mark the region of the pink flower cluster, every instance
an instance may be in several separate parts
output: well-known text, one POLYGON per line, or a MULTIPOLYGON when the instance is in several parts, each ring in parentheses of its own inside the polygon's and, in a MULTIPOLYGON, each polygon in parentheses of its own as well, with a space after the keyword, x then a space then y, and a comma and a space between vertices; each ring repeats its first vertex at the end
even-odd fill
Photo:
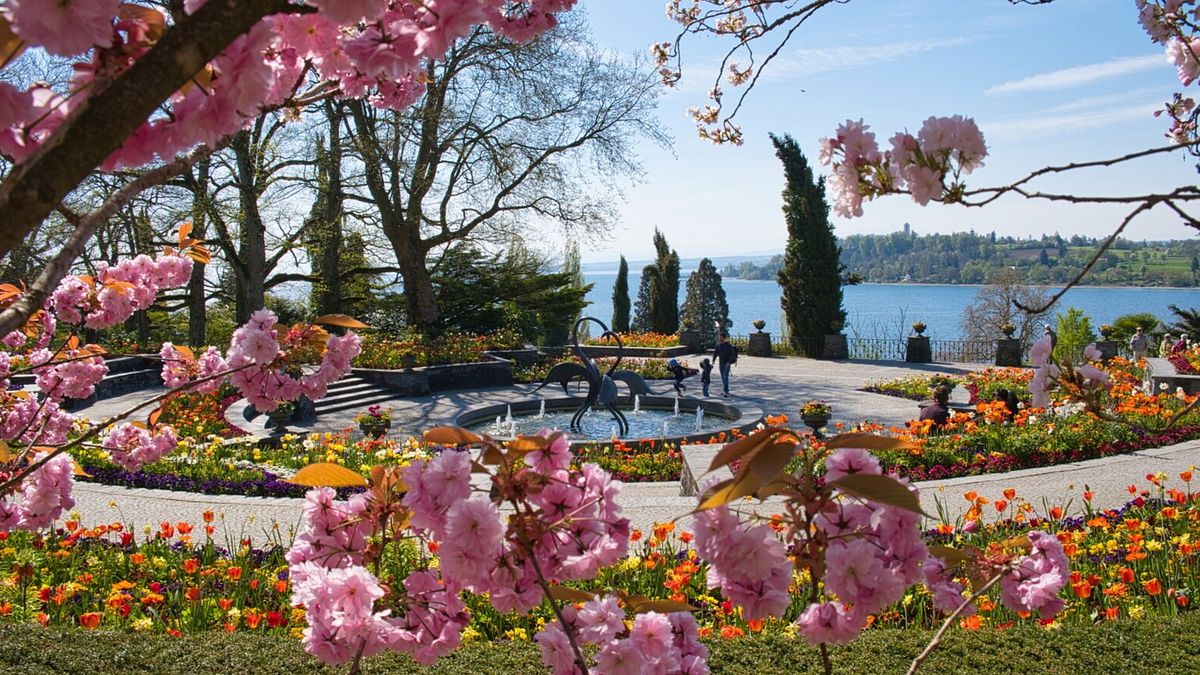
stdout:
POLYGON ((430 570, 417 570, 404 579, 400 603, 406 609, 403 616, 391 618, 389 610, 376 611, 375 604, 385 593, 380 581, 363 566, 365 552, 373 524, 366 518, 370 503, 366 494, 355 495, 347 501, 337 501, 331 488, 313 488, 306 497, 304 530, 286 555, 293 584, 293 603, 305 606, 309 626, 304 631, 305 650, 327 663, 339 664, 351 659, 361 646, 365 657, 389 649, 405 651, 420 663, 429 663, 459 645, 462 632, 469 620, 456 590, 450 588, 430 570))
MULTIPOLYGON (((800 631, 811 644, 828 643, 843 644, 854 639, 865 626, 868 617, 900 599, 908 587, 922 580, 928 552, 920 531, 918 513, 868 500, 852 501, 847 495, 829 504, 816 518, 816 527, 827 541, 825 553, 825 591, 839 598, 837 602, 812 603, 798 620, 800 631)), ((838 448, 827 460, 826 480, 830 483, 850 474, 879 475, 881 471, 877 459, 864 449, 838 448)), ((917 489, 902 479, 896 479, 914 493, 917 489)))
POLYGON ((603 469, 586 463, 579 472, 568 471, 571 457, 568 442, 561 435, 544 450, 527 455, 531 468, 525 478, 545 481, 545 486, 526 497, 527 517, 520 518, 520 529, 507 528, 496 503, 479 495, 469 498, 471 462, 468 453, 448 451, 429 461, 417 460, 404 469, 403 477, 409 489, 402 503, 411 510, 411 526, 419 532, 428 532, 438 543, 443 574, 454 587, 490 594, 491 603, 501 611, 527 611, 542 601, 542 591, 538 584, 539 572, 552 582, 591 578, 601 567, 618 562, 628 549, 629 521, 621 516, 615 497, 620 488, 603 469), (522 542, 530 542, 531 554, 522 542))
MULTIPOLYGON (((74 507, 75 502, 70 493, 74 479, 74 465, 69 455, 63 453, 52 458, 25 478, 22 485, 20 498, 12 502, 8 496, 0 496, 0 532, 16 529, 35 530, 47 527, 64 512, 74 507)), ((43 452, 33 456, 32 461, 37 462, 47 455, 43 452)))
POLYGON ((163 253, 155 260, 144 254, 110 267, 102 262, 98 263, 95 280, 70 275, 62 281, 51 296, 49 303, 60 320, 73 324, 84 323, 88 328, 99 329, 115 325, 126 320, 136 311, 150 307, 159 291, 184 285, 189 281, 193 263, 191 258, 173 253, 163 253))
POLYGON ((822 164, 834 167, 829 183, 834 195, 834 211, 846 218, 862 216, 862 201, 886 194, 907 191, 917 203, 924 205, 932 200, 955 199, 961 190, 960 178, 982 165, 987 150, 982 134, 973 119, 956 115, 951 117, 931 117, 926 119, 916 137, 907 132, 896 133, 890 140, 892 148, 884 153, 880 151, 875 135, 863 121, 848 120, 839 127, 834 138, 822 138, 819 158, 822 164))
MULTIPOLYGON (((413 104, 424 92, 423 75, 427 61, 440 58, 451 44, 482 23, 517 41, 530 39, 556 26, 555 14, 570 9, 576 0, 530 0, 516 4, 503 0, 424 0, 420 2, 381 2, 377 0, 309 0, 318 13, 269 15, 232 43, 191 84, 169 97, 169 113, 149 119, 103 162, 102 170, 141 166, 157 157, 165 161, 197 144, 212 144, 244 127, 263 110, 281 106, 306 81, 306 69, 338 90, 343 97, 369 98, 374 105, 398 109, 413 104)), ((14 33, 31 45, 63 58, 86 54, 75 64, 70 96, 62 97, 40 84, 22 92, 6 83, 0 84, 0 151, 21 162, 61 124, 78 100, 104 86, 93 86, 94 81, 114 78, 151 49, 163 31, 172 30, 165 14, 156 8, 140 6, 141 12, 119 12, 120 0, 14 0, 6 6, 14 33)), ((199 10, 205 2, 190 0, 184 4, 189 14, 199 10)))
POLYGON ((368 508, 368 501, 365 494, 356 495, 347 501, 338 501, 334 490, 327 487, 310 489, 306 495, 304 511, 304 527, 286 555, 289 564, 294 567, 305 562, 312 562, 327 568, 339 568, 361 565, 372 525, 363 518, 368 508))
POLYGON ((1069 562, 1061 543, 1054 535, 1039 531, 1031 531, 1028 536, 1032 547, 1031 553, 1015 561, 1012 572, 1005 575, 1001 580, 1001 601, 1014 612, 1038 612, 1043 619, 1052 618, 1062 610, 1065 604, 1059 594, 1069 576, 1069 562))
POLYGON ((46 399, 40 402, 34 395, 20 396, 9 394, 2 398, 3 403, 0 407, 0 439, 7 441, 18 441, 25 445, 57 445, 65 442, 74 420, 72 416, 60 408, 58 400, 46 399))
MULTIPOLYGON (((361 352, 361 339, 352 332, 342 336, 328 336, 319 366, 314 370, 305 370, 304 365, 288 361, 289 351, 304 349, 315 328, 291 329, 277 325, 276 315, 268 309, 260 309, 254 313, 249 321, 234 332, 228 352, 227 367, 233 371, 229 379, 259 412, 268 412, 275 409, 281 401, 296 401, 304 394, 314 401, 324 396, 329 385, 350 371, 352 360, 361 352), (298 377, 292 373, 297 370, 303 371, 298 377), (281 344, 281 339, 290 350, 285 350, 281 344)), ((214 358, 211 367, 217 366, 214 358)))
MULTIPOLYGON (((588 601, 578 608, 570 604, 563 609, 563 618, 580 643, 601 645, 596 657, 596 672, 608 675, 639 675, 645 673, 682 673, 686 675, 705 675, 710 672, 706 661, 709 650, 699 641, 697 624, 691 614, 686 612, 660 613, 652 611, 636 614, 630 628, 626 631, 625 614, 613 596, 599 596, 588 601)), ((551 623, 534 637, 541 650, 543 662, 557 675, 579 673, 567 634, 559 624, 551 623)))
POLYGON ((161 425, 152 430, 130 423, 122 423, 109 432, 102 443, 102 447, 108 452, 112 461, 129 471, 135 471, 145 464, 152 463, 173 452, 176 448, 179 440, 174 428, 168 425, 161 425))
POLYGON ((1195 33, 1196 22, 1200 22, 1200 8, 1194 0, 1136 0, 1139 13, 1139 21, 1154 43, 1165 44, 1167 59, 1176 66, 1179 79, 1185 87, 1200 78, 1200 38, 1195 33))
POLYGON ((59 402, 66 398, 82 399, 91 396, 94 392, 95 386, 108 374, 108 368, 103 358, 99 356, 79 356, 79 350, 64 350, 59 353, 57 360, 52 360, 53 355, 48 349, 40 349, 29 354, 29 362, 34 368, 36 383, 39 389, 48 399, 59 402))
POLYGON ((208 380, 202 384, 188 387, 188 391, 204 394, 212 393, 221 385, 221 379, 217 376, 227 371, 227 365, 219 350, 210 346, 199 357, 195 357, 189 352, 182 352, 169 342, 162 344, 160 355, 163 363, 161 377, 166 386, 178 389, 198 380, 208 380))
POLYGON ((781 615, 790 603, 788 589, 791 579, 792 563, 788 560, 786 548, 770 527, 763 525, 744 528, 737 516, 723 506, 696 513, 692 524, 698 555, 709 563, 707 582, 710 588, 720 588, 723 595, 742 607, 743 617, 748 620, 781 615))
POLYGON ((1030 349, 1030 360, 1036 370, 1030 383, 1031 405, 1037 408, 1045 408, 1050 405, 1049 392, 1049 386, 1061 373, 1060 367, 1051 362, 1053 343, 1051 337, 1047 335, 1034 342, 1030 349))
MULTIPOLYGON (((925 584, 932 595, 934 607, 948 614, 952 613, 965 602, 963 594, 965 587, 953 579, 946 564, 942 559, 935 557, 929 557, 923 568, 925 584)), ((972 604, 965 607, 959 616, 970 616, 976 613, 976 607, 972 604)))

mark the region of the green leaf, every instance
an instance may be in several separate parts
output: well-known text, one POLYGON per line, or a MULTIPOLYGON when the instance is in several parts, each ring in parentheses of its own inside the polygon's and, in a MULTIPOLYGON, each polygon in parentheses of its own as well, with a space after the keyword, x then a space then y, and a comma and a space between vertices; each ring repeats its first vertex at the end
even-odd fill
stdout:
POLYGON ((904 485, 892 477, 884 475, 858 474, 851 474, 832 482, 832 485, 849 494, 857 497, 900 508, 919 514, 923 514, 918 497, 904 485))

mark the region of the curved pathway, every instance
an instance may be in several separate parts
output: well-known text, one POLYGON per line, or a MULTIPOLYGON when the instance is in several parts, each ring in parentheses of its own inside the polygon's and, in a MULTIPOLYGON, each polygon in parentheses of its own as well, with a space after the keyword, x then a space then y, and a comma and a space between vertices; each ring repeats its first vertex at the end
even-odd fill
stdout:
MULTIPOLYGON (((854 423, 866 419, 896 426, 916 416, 916 402, 856 390, 869 381, 938 372, 962 372, 984 366, 957 364, 902 364, 894 362, 831 362, 797 358, 741 358, 734 370, 732 383, 733 403, 743 397, 771 413, 794 413, 799 403, 815 397, 831 403, 835 421, 854 423)), ((1080 511, 1085 484, 1095 493, 1094 504, 1102 509, 1120 506, 1130 498, 1126 485, 1148 486, 1145 474, 1163 472, 1178 486, 1178 472, 1200 464, 1200 441, 1067 465, 921 483, 924 509, 937 516, 939 500, 952 520, 969 507, 961 494, 972 490, 994 501, 1007 488, 1015 488, 1020 496, 1036 505, 1063 506, 1068 514, 1080 511)), ((157 528, 162 521, 192 523, 202 538, 202 513, 213 510, 218 543, 250 537, 257 543, 274 540, 288 543, 301 519, 303 500, 211 495, 77 483, 75 509, 86 525, 120 521, 140 529, 157 528)), ((448 423, 460 408, 529 398, 532 384, 453 393, 393 401, 393 435, 407 436, 428 427, 448 423)), ((678 483, 627 484, 619 499, 636 528, 647 529, 653 522, 670 520, 687 513, 695 504, 695 497, 680 497, 678 483)), ((79 412, 96 420, 154 396, 156 389, 108 399, 79 412)), ((326 420, 326 429, 352 426, 353 411, 347 411, 344 420, 326 420)), ((693 466, 707 466, 707 459, 694 455, 693 466)), ((689 379, 689 394, 699 389, 698 379, 689 379)), ((653 385, 657 391, 669 386, 660 381, 653 385)), ((704 451, 689 448, 688 455, 704 451)))

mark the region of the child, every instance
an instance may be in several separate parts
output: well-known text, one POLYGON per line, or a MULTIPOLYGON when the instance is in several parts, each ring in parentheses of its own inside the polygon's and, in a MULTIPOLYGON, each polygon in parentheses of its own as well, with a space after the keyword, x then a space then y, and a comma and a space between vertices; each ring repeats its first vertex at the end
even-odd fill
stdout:
POLYGON ((708 397, 711 380, 711 372, 713 368, 711 361, 707 358, 703 358, 700 363, 701 373, 701 381, 704 397, 708 397))
POLYGON ((674 388, 678 397, 687 388, 683 383, 683 379, 687 376, 687 372, 677 359, 671 358, 667 364, 667 369, 674 375, 674 388))

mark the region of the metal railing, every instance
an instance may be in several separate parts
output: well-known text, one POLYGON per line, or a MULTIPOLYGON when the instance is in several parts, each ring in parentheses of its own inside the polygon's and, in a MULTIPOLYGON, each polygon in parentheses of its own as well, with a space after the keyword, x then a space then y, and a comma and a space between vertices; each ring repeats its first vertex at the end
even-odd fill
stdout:
MULTIPOLYGON (((933 361, 938 362, 971 363, 994 363, 996 356, 996 341, 930 340, 930 348, 933 361)), ((907 356, 907 339, 863 338, 847 336, 848 358, 858 360, 905 361, 907 356)), ((802 338, 798 350, 791 342, 772 335, 772 350, 775 355, 799 355, 817 359, 823 355, 824 337, 802 338)), ((749 342, 749 335, 731 335, 729 340, 745 355, 749 342)))

